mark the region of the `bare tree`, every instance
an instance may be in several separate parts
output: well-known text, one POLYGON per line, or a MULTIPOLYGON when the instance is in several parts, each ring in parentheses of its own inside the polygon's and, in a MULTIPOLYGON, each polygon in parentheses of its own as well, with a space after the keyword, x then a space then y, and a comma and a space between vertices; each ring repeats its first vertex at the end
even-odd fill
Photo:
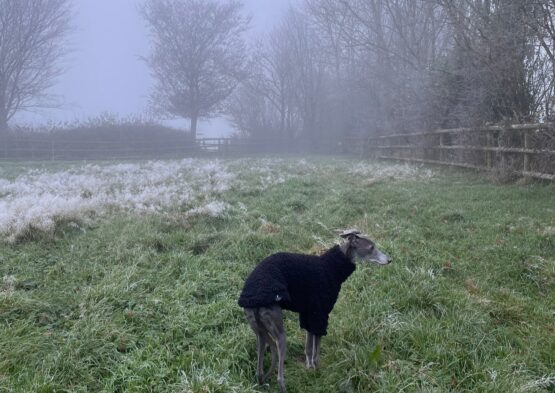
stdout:
POLYGON ((297 128, 293 120, 295 116, 296 110, 293 100, 293 94, 295 87, 293 84, 293 71, 291 54, 287 42, 280 29, 274 29, 269 35, 263 48, 261 48, 255 56, 255 64, 260 71, 251 86, 260 94, 267 99, 273 109, 277 111, 279 119, 279 126, 275 127, 279 130, 280 137, 285 137, 289 139, 293 139, 297 128))
POLYGON ((223 103, 233 91, 239 82, 245 75, 246 51, 243 34, 248 27, 249 19, 241 14, 242 5, 239 1, 231 0, 224 2, 212 0, 147 0, 142 9, 142 13, 150 28, 152 43, 152 53, 146 60, 157 82, 152 98, 153 107, 160 113, 191 119, 191 135, 196 138, 197 123, 199 118, 210 118, 219 114, 223 108, 223 103))
POLYGON ((326 68, 321 55, 322 53, 317 34, 310 24, 305 23, 309 16, 297 9, 291 8, 285 15, 280 28, 283 39, 287 44, 291 60, 292 84, 297 87, 293 90, 295 103, 302 121, 302 136, 312 144, 315 140, 322 101, 325 72, 326 68))
POLYGON ((46 93, 62 70, 59 60, 67 52, 66 38, 70 28, 71 10, 68 0, 0 0, 0 136, 7 131, 8 121, 19 111, 53 105, 46 93))
POLYGON ((451 116, 470 120, 476 123, 508 121, 530 121, 533 100, 530 89, 530 81, 527 75, 530 62, 533 56, 532 34, 526 23, 526 1, 514 2, 469 0, 460 1, 442 0, 442 5, 447 12, 454 32, 455 41, 452 53, 450 90, 457 95, 457 100, 464 111, 458 115, 455 111, 451 116))
POLYGON ((306 0, 309 12, 316 25, 334 71, 336 104, 335 118, 344 118, 339 125, 345 133, 359 133, 364 129, 371 133, 392 130, 396 132, 429 126, 431 120, 427 106, 431 84, 431 72, 449 47, 446 32, 446 16, 436 0, 306 0), (340 107, 345 101, 350 104, 340 107))
POLYGON ((324 87, 326 70, 316 32, 307 21, 308 16, 299 8, 291 7, 286 13, 281 21, 269 34, 264 41, 260 41, 253 56, 253 62, 249 78, 244 82, 233 100, 228 112, 234 124, 241 125, 241 131, 248 135, 264 134, 290 142, 300 139, 312 146, 317 139, 322 106, 325 95, 324 87), (264 131, 253 131, 260 123, 265 125, 264 131), (245 107, 249 107, 249 117, 241 109, 245 107), (254 106, 250 103, 258 100, 259 104, 254 106), (245 118, 249 118, 249 125, 245 124, 245 118))
POLYGON ((534 55, 530 67, 532 70, 531 77, 531 83, 533 90, 533 96, 535 100, 533 110, 537 117, 545 120, 552 121, 555 117, 555 0, 537 0, 531 1, 527 4, 522 6, 525 16, 524 20, 526 24, 531 30, 534 36, 534 55))
POLYGON ((269 139, 292 140, 297 130, 296 109, 293 96, 292 75, 290 56, 284 41, 280 39, 279 31, 273 30, 269 36, 258 42, 258 46, 252 51, 252 58, 249 70, 249 77, 245 79, 234 93, 227 107, 227 114, 234 126, 244 135, 254 138, 262 137, 269 139))

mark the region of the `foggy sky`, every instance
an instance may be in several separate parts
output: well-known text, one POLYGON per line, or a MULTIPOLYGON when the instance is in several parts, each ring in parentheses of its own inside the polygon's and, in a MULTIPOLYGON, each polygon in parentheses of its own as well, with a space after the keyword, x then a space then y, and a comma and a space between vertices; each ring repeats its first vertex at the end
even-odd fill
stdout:
MULTIPOLYGON (((42 124, 52 122, 81 120, 93 117, 103 112, 112 112, 122 117, 143 113, 147 110, 148 94, 153 84, 147 65, 138 58, 147 55, 149 47, 146 25, 138 11, 140 0, 73 0, 74 8, 74 18, 73 23, 75 30, 70 37, 72 51, 64 63, 67 70, 59 79, 51 91, 63 105, 61 109, 43 109, 36 113, 20 113, 11 122, 16 123, 42 124)), ((245 11, 252 15, 252 26, 249 36, 255 37, 271 29, 280 18, 283 12, 288 6, 290 0, 243 0, 245 11)), ((222 118, 209 123, 201 122, 199 128, 201 136, 217 136, 230 133, 231 128, 222 118)), ((188 126, 188 122, 173 123, 182 126, 188 126)))

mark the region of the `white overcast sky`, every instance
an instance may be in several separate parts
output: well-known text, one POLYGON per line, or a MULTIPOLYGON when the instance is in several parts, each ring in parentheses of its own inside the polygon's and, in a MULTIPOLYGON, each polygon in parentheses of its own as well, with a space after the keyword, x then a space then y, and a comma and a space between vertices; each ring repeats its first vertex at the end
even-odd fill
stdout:
MULTIPOLYGON (((75 17, 73 22, 75 29, 70 38, 73 50, 65 61, 67 71, 59 78, 57 83, 51 90, 63 104, 63 109, 45 110, 32 114, 19 114, 14 120, 18 123, 43 123, 80 120, 95 116, 103 112, 110 112, 125 117, 129 115, 145 113, 147 105, 147 96, 153 83, 146 64, 138 58, 147 55, 149 46, 146 26, 137 10, 140 0, 73 0, 75 17)), ((252 15, 252 26, 249 36, 255 37, 271 29, 278 21, 291 2, 301 0, 243 0, 245 11, 252 15)), ((228 134, 232 128, 222 119, 200 124, 200 131, 203 136, 215 136, 228 134)))

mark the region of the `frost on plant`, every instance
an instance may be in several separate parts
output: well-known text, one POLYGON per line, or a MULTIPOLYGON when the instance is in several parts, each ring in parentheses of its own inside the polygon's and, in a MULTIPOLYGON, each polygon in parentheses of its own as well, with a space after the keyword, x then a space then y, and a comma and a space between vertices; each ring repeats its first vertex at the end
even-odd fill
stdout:
POLYGON ((149 161, 137 163, 95 164, 74 165, 65 170, 53 172, 42 169, 30 169, 13 180, 0 178, 0 240, 15 241, 31 230, 50 233, 61 223, 80 223, 115 212, 126 212, 131 214, 160 213, 173 208, 186 209, 187 216, 198 215, 221 217, 226 211, 246 211, 246 207, 237 206, 234 210, 225 202, 224 194, 231 189, 245 189, 268 190, 294 178, 304 179, 314 176, 328 176, 332 172, 356 174, 370 181, 377 179, 427 179, 433 177, 433 172, 405 165, 380 165, 363 162, 353 165, 352 161, 342 160, 331 160, 318 165, 303 159, 264 158, 260 159, 247 158, 234 160, 216 160, 190 159, 167 161, 149 161))
POLYGON ((435 175, 431 169, 426 169, 411 165, 405 164, 386 165, 374 163, 360 162, 351 168, 350 173, 362 176, 367 181, 374 182, 384 180, 400 180, 415 179, 424 181, 432 179, 435 175))
POLYGON ((219 217, 227 210, 229 206, 225 203, 220 201, 213 201, 206 204, 192 209, 187 213, 190 215, 200 215, 204 214, 213 217, 219 217))
MULTIPOLYGON (((52 231, 59 222, 78 222, 87 219, 91 214, 102 215, 114 210, 133 213, 156 212, 175 206, 196 204, 197 199, 211 198, 228 190, 235 176, 223 163, 217 160, 210 161, 186 159, 179 161, 151 161, 139 164, 89 165, 76 166, 64 171, 50 172, 43 170, 31 170, 12 181, 0 178, 0 236, 9 241, 13 241, 30 229, 48 232, 52 231)), ((208 207, 212 213, 217 211, 218 205, 212 205, 208 207)))
POLYGON ((1 281, 0 282, 0 295, 4 295, 7 296, 11 295, 14 292, 17 279, 12 275, 5 275, 7 276, 3 276, 1 281))

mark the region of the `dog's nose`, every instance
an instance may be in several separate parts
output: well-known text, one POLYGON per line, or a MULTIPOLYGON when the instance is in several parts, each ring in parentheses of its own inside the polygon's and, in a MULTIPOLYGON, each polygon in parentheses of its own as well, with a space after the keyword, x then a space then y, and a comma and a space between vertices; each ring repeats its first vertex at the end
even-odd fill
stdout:
POLYGON ((392 258, 389 258, 388 256, 387 261, 388 264, 392 262, 392 258))

